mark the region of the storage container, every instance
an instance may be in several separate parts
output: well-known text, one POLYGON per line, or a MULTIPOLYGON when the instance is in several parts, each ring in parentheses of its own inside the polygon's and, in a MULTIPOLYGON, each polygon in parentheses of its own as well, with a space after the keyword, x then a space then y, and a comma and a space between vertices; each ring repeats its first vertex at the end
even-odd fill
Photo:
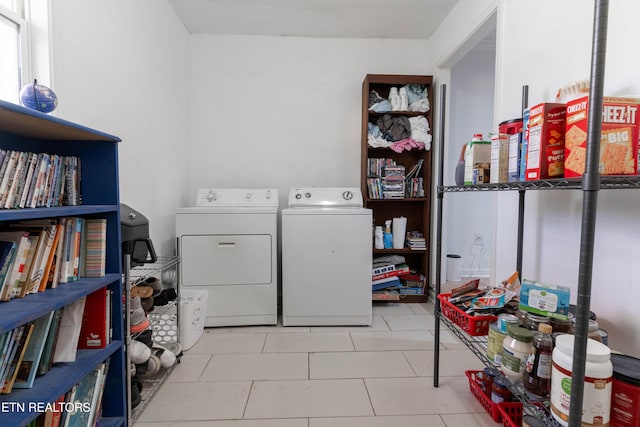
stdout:
MULTIPOLYGON (((601 343, 587 338, 587 348, 584 378, 583 411, 582 421, 583 425, 609 425, 610 413, 613 370, 610 351, 608 347, 601 343)), ((571 381, 573 361, 574 335, 559 335, 556 339, 556 346, 553 352, 553 361, 551 381, 551 412, 555 420, 562 426, 568 426, 571 394, 571 381)))
POLYGON ((205 290, 200 290, 182 289, 180 293, 179 308, 179 335, 182 348, 186 350, 193 346, 200 338, 203 335, 208 301, 208 292, 205 290))

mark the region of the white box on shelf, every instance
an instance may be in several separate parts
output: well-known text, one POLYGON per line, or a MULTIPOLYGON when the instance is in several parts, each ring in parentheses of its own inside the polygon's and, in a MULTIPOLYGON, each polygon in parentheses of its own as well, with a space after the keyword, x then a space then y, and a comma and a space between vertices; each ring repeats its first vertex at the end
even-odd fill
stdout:
POLYGON ((181 289, 180 293, 179 310, 179 332, 180 342, 183 350, 187 350, 195 344, 203 334, 208 301, 208 292, 204 290, 181 289))

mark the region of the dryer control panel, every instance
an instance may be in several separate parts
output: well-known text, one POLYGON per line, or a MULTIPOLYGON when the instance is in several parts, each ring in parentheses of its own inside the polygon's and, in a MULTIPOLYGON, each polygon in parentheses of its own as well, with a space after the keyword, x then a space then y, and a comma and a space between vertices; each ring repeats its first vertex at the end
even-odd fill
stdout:
POLYGON ((229 189, 202 188, 197 191, 195 207, 216 207, 269 206, 278 206, 278 189, 241 189, 237 188, 229 189))
POLYGON ((288 204, 290 208, 303 207, 335 207, 346 208, 350 207, 359 208, 363 207, 363 200, 361 192, 359 188, 347 187, 305 187, 303 188, 294 188, 290 190, 288 204))

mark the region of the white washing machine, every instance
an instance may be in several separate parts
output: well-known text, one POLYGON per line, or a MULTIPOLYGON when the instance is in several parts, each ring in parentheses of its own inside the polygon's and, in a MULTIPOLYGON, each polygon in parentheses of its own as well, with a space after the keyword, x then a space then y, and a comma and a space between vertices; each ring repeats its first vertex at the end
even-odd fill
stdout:
POLYGON ((371 278, 372 264, 372 210, 363 208, 362 192, 356 188, 313 188, 294 188, 289 193, 288 208, 282 210, 282 317, 284 326, 319 325, 337 326, 342 325, 370 325, 372 318, 371 278))
POLYGON ((177 209, 176 221, 177 250, 181 258, 178 275, 182 289, 206 290, 208 294, 208 304, 205 322, 205 327, 277 324, 277 227, 278 193, 276 189, 200 189, 197 194, 196 207, 177 209))

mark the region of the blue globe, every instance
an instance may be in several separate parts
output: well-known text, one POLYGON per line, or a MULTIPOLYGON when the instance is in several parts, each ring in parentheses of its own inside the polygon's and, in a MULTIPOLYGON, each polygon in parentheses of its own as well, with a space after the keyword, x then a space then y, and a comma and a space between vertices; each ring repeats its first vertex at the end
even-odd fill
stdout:
POLYGON ((20 92, 20 99, 23 106, 35 110, 45 113, 50 113, 57 107, 58 99, 55 93, 49 88, 40 84, 39 85, 35 79, 34 82, 23 87, 20 92))

